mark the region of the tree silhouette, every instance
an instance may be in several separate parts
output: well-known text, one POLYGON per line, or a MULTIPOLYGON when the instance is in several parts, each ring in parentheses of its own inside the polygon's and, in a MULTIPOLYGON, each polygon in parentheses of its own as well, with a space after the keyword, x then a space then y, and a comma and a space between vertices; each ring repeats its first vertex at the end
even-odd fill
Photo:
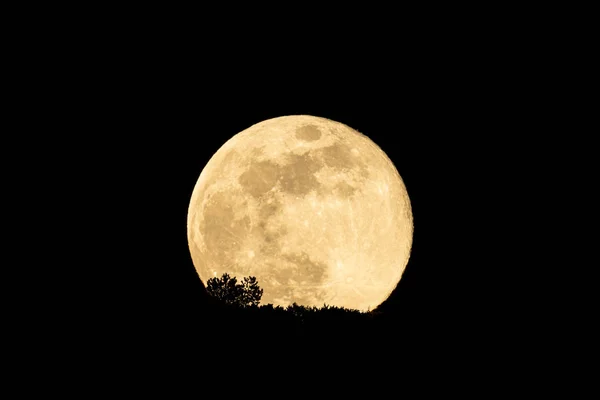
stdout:
POLYGON ((215 277, 207 280, 207 291, 212 296, 226 304, 238 306, 243 308, 248 307, 254 307, 259 305, 264 290, 258 286, 257 280, 254 276, 244 277, 242 282, 238 283, 236 277, 231 277, 226 272, 219 278, 215 277))
POLYGON ((251 276, 249 277, 244 277, 241 286, 242 293, 241 294, 242 299, 242 303, 246 306, 258 306, 260 302, 263 293, 263 289, 258 286, 258 282, 256 277, 251 276))

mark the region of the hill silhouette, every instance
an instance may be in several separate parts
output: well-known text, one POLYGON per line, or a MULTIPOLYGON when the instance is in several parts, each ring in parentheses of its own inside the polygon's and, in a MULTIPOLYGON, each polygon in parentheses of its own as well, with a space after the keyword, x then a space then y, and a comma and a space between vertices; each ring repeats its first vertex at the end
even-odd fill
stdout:
MULTIPOLYGON (((349 356, 362 358, 367 357, 378 359, 384 355, 393 356, 396 350, 388 345, 393 338, 400 339, 400 326, 386 317, 385 313, 376 310, 367 312, 324 304, 320 307, 299 305, 295 303, 286 307, 269 304, 259 305, 257 300, 250 303, 244 303, 243 299, 251 298, 240 286, 236 287, 236 278, 225 275, 220 278, 213 278, 207 282, 208 301, 202 319, 203 351, 216 359, 218 354, 237 352, 240 347, 249 346, 257 350, 263 359, 278 360, 279 364, 295 363, 295 359, 334 357, 336 365, 341 357, 349 356), (220 345, 225 345, 227 349, 223 349, 220 345)), ((254 277, 248 277, 243 280, 256 282, 254 277)), ((401 327, 405 331, 404 338, 410 333, 405 327, 401 327)))

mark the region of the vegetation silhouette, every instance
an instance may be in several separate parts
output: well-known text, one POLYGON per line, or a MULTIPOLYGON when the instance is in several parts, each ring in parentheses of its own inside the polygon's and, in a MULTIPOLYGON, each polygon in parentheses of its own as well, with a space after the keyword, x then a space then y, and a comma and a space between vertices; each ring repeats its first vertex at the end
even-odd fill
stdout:
MULTIPOLYGON (((224 273, 220 278, 215 277, 207 280, 207 293, 217 300, 229 306, 233 306, 241 308, 251 308, 259 306, 263 291, 259 286, 255 276, 244 277, 241 283, 238 283, 237 277, 231 277, 228 273, 224 273)), ((342 307, 332 306, 325 304, 321 307, 302 306, 295 303, 287 307, 275 306, 270 303, 259 307, 264 313, 273 315, 283 312, 289 313, 295 318, 301 321, 312 318, 317 314, 327 315, 328 318, 334 318, 343 315, 358 315, 364 313, 355 309, 349 309, 342 307)))
POLYGON ((244 277, 242 282, 238 283, 236 277, 230 277, 228 273, 224 273, 221 278, 212 278, 207 281, 207 290, 210 295, 226 304, 241 307, 255 307, 259 305, 264 290, 259 287, 256 278, 252 276, 248 277, 244 277))
POLYGON ((238 283, 237 278, 225 273, 220 277, 214 277, 207 281, 207 291, 210 296, 213 321, 220 330, 233 332, 242 329, 249 332, 266 332, 267 336, 275 336, 279 333, 285 332, 287 336, 301 336, 305 338, 312 335, 321 335, 324 328, 329 332, 338 331, 346 333, 349 329, 356 333, 369 320, 372 325, 381 313, 374 311, 363 311, 324 304, 320 307, 312 306, 305 306, 294 303, 286 307, 271 304, 259 305, 263 292, 255 276, 243 277, 242 283, 238 283))
POLYGON ((239 351, 245 352, 250 349, 260 355, 263 364, 269 365, 311 362, 319 358, 326 360, 340 360, 346 357, 381 357, 391 351, 383 344, 397 341, 397 322, 388 318, 381 312, 376 310, 364 311, 324 304, 320 307, 300 305, 296 303, 286 306, 267 304, 261 305, 260 300, 263 292, 256 278, 251 276, 242 279, 241 284, 236 278, 224 273, 222 276, 209 279, 206 285, 209 303, 203 314, 201 322, 201 332, 204 357, 218 361, 220 368, 230 368, 230 361, 240 359, 239 351))
MULTIPOLYGON (((366 311, 325 304, 321 306, 263 304, 263 292, 256 277, 240 277, 224 274, 207 280, 204 286, 206 295, 198 308, 191 308, 181 314, 181 322, 157 325, 153 328, 162 335, 160 341, 163 351, 178 362, 180 357, 185 357, 198 365, 205 365, 207 371, 213 371, 211 377, 220 377, 230 385, 232 377, 249 379, 253 382, 269 383, 281 379, 291 379, 297 383, 297 377, 306 374, 327 377, 330 371, 367 374, 380 374, 399 373, 396 369, 387 367, 391 363, 401 363, 412 368, 426 363, 443 354, 437 352, 451 347, 446 346, 460 329, 450 322, 442 327, 435 314, 419 314, 413 303, 389 313, 384 306, 366 311)), ((173 320, 179 321, 179 310, 172 309, 173 320)), ((349 385, 337 380, 335 384, 349 385)))

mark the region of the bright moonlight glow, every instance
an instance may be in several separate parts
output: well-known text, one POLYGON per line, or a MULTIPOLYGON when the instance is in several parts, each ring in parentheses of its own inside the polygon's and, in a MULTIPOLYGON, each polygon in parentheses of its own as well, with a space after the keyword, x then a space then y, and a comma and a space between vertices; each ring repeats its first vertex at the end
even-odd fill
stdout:
POLYGON ((413 234, 413 221, 410 201, 402 179, 393 164, 382 150, 366 136, 341 123, 308 115, 296 115, 270 119, 254 125, 232 137, 213 156, 202 171, 192 194, 188 212, 187 234, 191 256, 200 279, 206 284, 207 280, 226 272, 235 277, 255 276, 264 292, 261 303, 286 306, 295 302, 300 305, 321 307, 326 304, 366 311, 375 308, 387 298, 399 282, 410 256, 413 234))

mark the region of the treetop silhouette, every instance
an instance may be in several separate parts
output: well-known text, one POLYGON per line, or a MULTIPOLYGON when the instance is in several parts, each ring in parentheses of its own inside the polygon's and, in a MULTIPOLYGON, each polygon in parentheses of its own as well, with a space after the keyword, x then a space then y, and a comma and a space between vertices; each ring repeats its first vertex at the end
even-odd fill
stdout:
POLYGON ((226 272, 219 278, 215 277, 207 280, 207 290, 210 295, 226 304, 238 306, 243 308, 250 307, 255 307, 259 305, 264 290, 259 287, 256 277, 251 276, 242 278, 244 279, 239 284, 236 277, 231 277, 226 272))

